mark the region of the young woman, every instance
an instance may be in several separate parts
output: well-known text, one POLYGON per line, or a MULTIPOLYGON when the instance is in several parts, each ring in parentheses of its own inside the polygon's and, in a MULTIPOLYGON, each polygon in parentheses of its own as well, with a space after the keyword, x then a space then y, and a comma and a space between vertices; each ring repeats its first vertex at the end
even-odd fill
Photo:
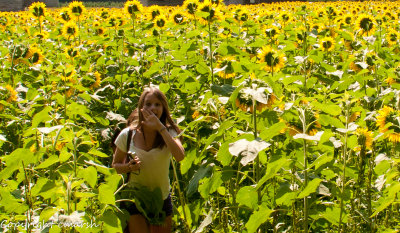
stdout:
POLYGON ((166 213, 166 219, 163 225, 150 225, 144 216, 138 210, 135 205, 127 209, 130 214, 130 218, 128 224, 130 233, 167 232, 171 232, 172 218, 172 204, 170 195, 169 172, 170 159, 172 154, 176 161, 181 161, 184 157, 184 149, 179 139, 175 137, 179 134, 180 130, 174 122, 171 117, 166 97, 161 91, 155 88, 149 88, 144 91, 140 97, 137 110, 139 117, 136 125, 130 126, 133 130, 129 148, 129 152, 135 153, 135 158, 126 163, 127 151, 126 152, 129 127, 122 130, 115 142, 117 147, 114 153, 112 165, 118 173, 130 173, 129 183, 147 186, 149 189, 160 188, 161 190, 164 202, 163 209, 166 213))

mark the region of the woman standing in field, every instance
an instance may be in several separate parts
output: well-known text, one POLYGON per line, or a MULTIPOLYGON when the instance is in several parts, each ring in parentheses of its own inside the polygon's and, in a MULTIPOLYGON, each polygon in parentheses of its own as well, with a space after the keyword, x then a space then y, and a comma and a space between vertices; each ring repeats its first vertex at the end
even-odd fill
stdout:
POLYGON ((144 90, 139 100, 137 111, 138 111, 139 119, 136 124, 122 130, 115 142, 117 147, 114 153, 112 165, 119 174, 130 173, 129 184, 136 185, 142 185, 152 190, 156 188, 160 188, 164 202, 163 206, 166 216, 164 223, 161 225, 151 225, 134 204, 127 209, 130 214, 128 225, 130 233, 153 232, 171 232, 172 218, 172 203, 170 194, 169 171, 170 160, 172 154, 176 161, 181 161, 184 157, 184 150, 180 140, 175 138, 179 134, 180 130, 174 122, 171 117, 166 97, 161 91, 155 88, 149 88, 144 90), (128 147, 129 152, 134 154, 133 159, 126 163, 127 152, 128 147), (129 147, 127 143, 130 127, 132 131, 132 135, 129 147))

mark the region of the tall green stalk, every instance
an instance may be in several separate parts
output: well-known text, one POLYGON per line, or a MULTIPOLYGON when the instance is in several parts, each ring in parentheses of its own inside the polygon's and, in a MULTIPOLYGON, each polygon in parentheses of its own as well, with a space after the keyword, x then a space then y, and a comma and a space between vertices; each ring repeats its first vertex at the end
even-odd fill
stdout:
MULTIPOLYGON (((348 132, 346 131, 345 133, 344 145, 342 154, 343 158, 343 172, 341 180, 340 199, 340 206, 339 225, 338 232, 341 232, 342 230, 342 226, 344 207, 344 190, 346 182, 346 171, 347 151, 347 146, 348 136, 348 132)), ((350 117, 349 112, 349 104, 346 103, 346 129, 347 131, 348 130, 349 118, 350 117)))

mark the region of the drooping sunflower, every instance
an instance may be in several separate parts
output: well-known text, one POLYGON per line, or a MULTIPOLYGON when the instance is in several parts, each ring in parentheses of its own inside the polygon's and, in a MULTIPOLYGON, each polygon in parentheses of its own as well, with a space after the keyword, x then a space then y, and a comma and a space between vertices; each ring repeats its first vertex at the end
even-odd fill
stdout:
POLYGON ((360 14, 362 15, 358 16, 356 23, 356 29, 358 29, 360 30, 360 34, 362 35, 366 34, 367 35, 372 35, 376 29, 376 22, 375 18, 369 15, 365 14, 360 14))
POLYGON ((330 52, 331 51, 333 50, 335 46, 335 42, 333 38, 331 37, 326 37, 322 39, 321 38, 320 45, 321 50, 330 52))
POLYGON ((266 46, 262 48, 262 49, 258 54, 259 61, 257 62, 265 64, 263 67, 264 70, 268 72, 277 72, 284 67, 285 59, 284 54, 279 53, 275 50, 273 49, 269 46, 266 46))
POLYGON ((142 12, 143 12, 143 6, 139 1, 135 0, 128 0, 124 5, 124 11, 129 15, 132 17, 134 17, 142 12))
POLYGON ((46 12, 46 7, 45 3, 41 2, 33 2, 29 8, 30 13, 35 17, 37 18, 41 18, 45 16, 46 12))
POLYGON ((79 17, 83 15, 86 11, 86 9, 82 2, 76 1, 72 1, 68 6, 69 11, 69 15, 75 17, 79 17))
MULTIPOLYGON (((293 136, 297 134, 303 133, 303 125, 299 118, 297 114, 288 114, 285 119, 280 118, 280 122, 284 122, 286 124, 286 128, 280 131, 283 133, 288 132, 290 136, 293 136)), ((319 113, 311 110, 312 109, 306 108, 305 113, 305 119, 308 125, 308 128, 307 128, 305 133, 311 136, 313 136, 321 129, 321 125, 318 120, 319 120, 319 113)))
POLYGON ((218 72, 218 76, 224 79, 229 79, 235 77, 236 73, 234 71, 232 64, 237 61, 236 60, 235 57, 231 56, 228 56, 224 57, 220 60, 217 63, 217 68, 222 69, 222 70, 218 72))
POLYGON ((373 133, 366 128, 362 128, 360 127, 356 129, 355 134, 357 137, 358 146, 353 150, 358 151, 368 149, 372 149, 373 135, 373 133))
POLYGON ((76 37, 78 34, 78 28, 75 22, 71 21, 67 23, 63 26, 62 32, 63 36, 68 39, 71 37, 76 37))
POLYGON ((400 142, 400 111, 392 108, 388 106, 384 106, 381 110, 378 111, 378 115, 376 119, 376 124, 379 128, 380 133, 384 133, 390 130, 392 131, 385 136, 390 140, 388 141, 390 141, 395 143, 400 142))

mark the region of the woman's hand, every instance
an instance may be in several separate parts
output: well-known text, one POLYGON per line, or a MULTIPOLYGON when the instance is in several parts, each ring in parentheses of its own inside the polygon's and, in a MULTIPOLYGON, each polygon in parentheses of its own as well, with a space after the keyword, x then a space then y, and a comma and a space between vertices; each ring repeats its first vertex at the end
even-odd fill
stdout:
POLYGON ((140 164, 141 162, 137 156, 134 157, 134 158, 130 160, 127 164, 127 166, 129 170, 129 172, 137 171, 140 170, 140 164))
POLYGON ((145 120, 143 121, 142 122, 143 125, 149 128, 154 130, 159 131, 165 127, 160 121, 156 115, 152 112, 146 109, 141 109, 143 116, 145 120))

